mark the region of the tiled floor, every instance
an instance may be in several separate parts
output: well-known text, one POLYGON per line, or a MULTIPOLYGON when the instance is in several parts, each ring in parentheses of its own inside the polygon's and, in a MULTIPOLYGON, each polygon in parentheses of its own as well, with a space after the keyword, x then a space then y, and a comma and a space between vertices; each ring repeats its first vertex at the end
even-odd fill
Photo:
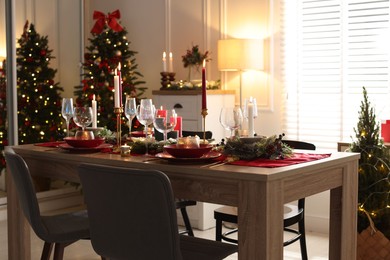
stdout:
MULTIPOLYGON (((309 259, 314 260, 323 260, 328 259, 328 239, 327 235, 321 234, 307 233, 307 243, 309 259)), ((100 259, 93 250, 90 241, 80 241, 67 247, 65 250, 64 260, 96 260, 100 259)), ((0 221, 0 259, 8 259, 7 246, 7 228, 6 221, 0 221)), ((289 260, 293 260, 300 259, 300 248, 298 242, 284 248, 284 259, 289 260)), ((43 246, 43 242, 35 236, 35 234, 31 231, 32 243, 32 259, 39 259, 43 246)), ((199 237, 213 239, 215 230, 212 229, 204 231, 195 230, 195 235, 199 237)), ((236 254, 225 259, 234 260, 238 259, 236 254)))

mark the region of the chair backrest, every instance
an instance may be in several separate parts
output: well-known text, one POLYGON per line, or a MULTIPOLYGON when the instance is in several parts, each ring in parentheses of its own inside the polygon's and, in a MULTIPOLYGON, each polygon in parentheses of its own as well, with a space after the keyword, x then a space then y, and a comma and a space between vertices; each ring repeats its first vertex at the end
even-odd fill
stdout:
POLYGON ((292 148, 296 149, 309 150, 315 150, 316 148, 316 146, 314 144, 306 142, 293 140, 282 140, 282 143, 284 143, 291 147, 292 148))
MULTIPOLYGON (((182 132, 182 136, 185 137, 190 136, 194 136, 196 135, 199 136, 202 140, 204 133, 203 131, 187 131, 183 130, 182 132)), ((206 135, 205 138, 208 139, 212 139, 212 132, 210 131, 206 131, 205 134, 206 135)))
POLYGON ((30 224, 32 228, 38 237, 46 241, 48 235, 47 231, 42 222, 39 206, 32 180, 27 164, 21 156, 15 153, 12 149, 8 147, 4 153, 8 169, 11 171, 8 176, 12 176, 12 180, 14 181, 19 199, 20 205, 26 218, 30 224))
POLYGON ((173 194, 168 177, 162 172, 155 170, 142 170, 107 166, 88 164, 84 164, 79 167, 79 173, 89 216, 91 240, 94 249, 99 255, 114 259, 182 259, 180 249, 176 213, 173 194))

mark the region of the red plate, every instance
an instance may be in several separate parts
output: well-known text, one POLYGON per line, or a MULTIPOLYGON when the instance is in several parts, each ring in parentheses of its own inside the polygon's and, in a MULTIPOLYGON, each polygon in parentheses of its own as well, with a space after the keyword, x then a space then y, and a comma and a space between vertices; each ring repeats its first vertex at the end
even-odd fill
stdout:
POLYGON ((199 148, 187 148, 179 147, 175 144, 171 145, 168 145, 164 146, 164 150, 169 154, 177 158, 198 158, 202 157, 206 153, 210 152, 213 146, 211 145, 202 145, 201 144, 199 148))
POLYGON ((223 154, 220 153, 215 151, 211 151, 198 158, 180 158, 174 157, 171 155, 165 152, 156 154, 155 157, 161 159, 166 160, 170 162, 181 163, 201 163, 210 161, 219 157, 223 154))
POLYGON ((97 138, 88 140, 78 139, 74 137, 68 137, 64 138, 65 142, 70 146, 76 148, 94 148, 99 146, 103 144, 105 140, 104 138, 97 138))
POLYGON ((86 152, 98 152, 103 149, 105 149, 112 148, 113 146, 112 144, 104 143, 96 147, 73 147, 66 143, 62 143, 64 144, 60 144, 59 147, 65 150, 73 152, 85 153, 86 152))

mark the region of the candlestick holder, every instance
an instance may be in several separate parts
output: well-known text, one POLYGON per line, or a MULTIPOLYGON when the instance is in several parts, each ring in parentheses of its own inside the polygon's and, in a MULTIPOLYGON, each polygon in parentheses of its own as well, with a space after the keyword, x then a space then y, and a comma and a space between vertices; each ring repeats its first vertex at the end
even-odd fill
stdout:
POLYGON ((161 82, 162 88, 161 86, 160 90, 164 90, 168 89, 168 84, 169 86, 170 82, 175 81, 175 73, 173 72, 160 72, 161 78, 161 82))
POLYGON ((123 112, 123 108, 122 106, 120 107, 115 107, 114 110, 115 115, 116 113, 117 119, 117 145, 115 149, 113 150, 116 152, 120 152, 121 150, 121 116, 123 112))
POLYGON ((206 116, 208 115, 207 108, 202 108, 201 114, 203 118, 203 143, 206 144, 206 116))

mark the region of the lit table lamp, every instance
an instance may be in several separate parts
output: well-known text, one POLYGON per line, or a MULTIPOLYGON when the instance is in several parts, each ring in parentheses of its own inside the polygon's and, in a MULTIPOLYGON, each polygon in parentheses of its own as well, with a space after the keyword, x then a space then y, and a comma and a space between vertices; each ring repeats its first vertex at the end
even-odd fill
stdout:
POLYGON ((240 97, 240 107, 242 107, 242 72, 250 70, 263 70, 263 41, 258 39, 225 39, 218 41, 218 69, 221 71, 239 71, 240 75, 240 87, 239 91, 240 97))

